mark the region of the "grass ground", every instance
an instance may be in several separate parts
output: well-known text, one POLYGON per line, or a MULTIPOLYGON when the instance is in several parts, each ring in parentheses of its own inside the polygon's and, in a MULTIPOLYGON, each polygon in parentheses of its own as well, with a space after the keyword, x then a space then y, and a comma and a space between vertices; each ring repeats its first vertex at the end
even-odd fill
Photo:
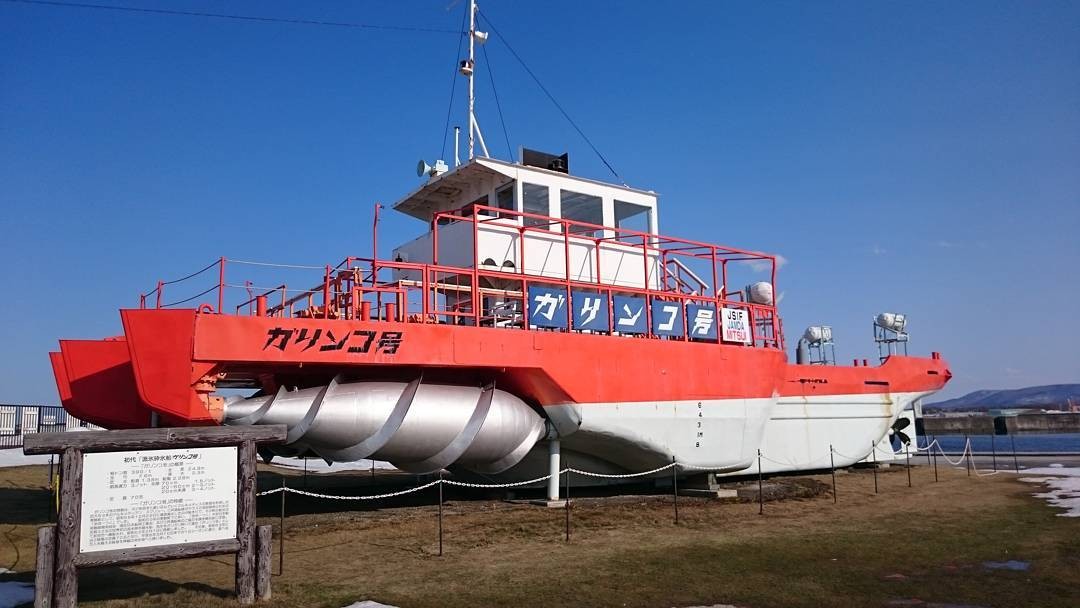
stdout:
MULTIPOLYGON (((814 498, 769 502, 762 517, 756 505, 679 497, 680 524, 674 525, 671 496, 581 499, 573 503, 571 543, 563 541, 564 512, 494 500, 451 500, 444 513, 445 555, 438 557, 435 506, 405 506, 380 510, 317 512, 327 507, 290 500, 284 574, 273 578, 274 606, 342 606, 367 598, 400 606, 679 606, 726 603, 748 606, 885 606, 902 599, 993 607, 1080 607, 1080 520, 1056 516, 1056 511, 1029 495, 1036 489, 1007 475, 968 478, 963 470, 942 469, 939 484, 928 467, 914 469, 914 488, 900 467, 880 475, 881 494, 874 495, 872 474, 865 470, 838 475, 838 504, 828 494, 814 498), (983 561, 1028 560, 1028 572, 986 570, 983 561)), ((231 607, 232 558, 216 557, 80 572, 80 595, 83 605, 99 607, 231 607)), ((21 573, 0 578, 32 579, 35 529, 46 521, 49 496, 43 467, 0 469, 0 536, 0 565, 21 573)), ((275 513, 277 496, 260 503, 260 515, 275 513)), ((264 487, 274 487, 278 481, 263 474, 264 487)), ((276 517, 260 517, 260 523, 276 523, 276 517)), ((332 506, 347 509, 356 504, 336 502, 332 506)))

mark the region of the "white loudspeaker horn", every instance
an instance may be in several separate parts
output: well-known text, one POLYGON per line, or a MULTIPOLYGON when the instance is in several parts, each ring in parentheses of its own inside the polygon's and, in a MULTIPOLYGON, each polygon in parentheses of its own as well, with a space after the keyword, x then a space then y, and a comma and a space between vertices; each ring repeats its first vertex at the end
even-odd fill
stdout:
POLYGON ((434 171, 434 167, 430 166, 424 160, 420 160, 417 165, 416 171, 418 177, 422 177, 426 175, 430 175, 434 171))

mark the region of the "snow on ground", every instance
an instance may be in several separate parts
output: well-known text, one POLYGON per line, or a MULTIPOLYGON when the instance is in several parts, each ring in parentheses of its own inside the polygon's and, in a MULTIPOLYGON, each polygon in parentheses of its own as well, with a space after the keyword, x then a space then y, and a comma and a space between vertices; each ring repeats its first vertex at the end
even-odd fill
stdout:
POLYGON ((34 597, 34 587, 33 583, 20 582, 16 581, 2 581, 0 584, 0 608, 12 608, 19 605, 28 603, 33 601, 34 597))
POLYGON ((1034 494, 1035 497, 1045 499, 1051 505, 1066 510, 1058 516, 1073 517, 1080 517, 1080 468, 1068 468, 1058 464, 1053 464, 1047 467, 1032 468, 1023 470, 1025 475, 1040 475, 1036 477, 1021 477, 1021 481, 1032 483, 1041 483, 1045 485, 1048 491, 1034 494))
MULTIPOLYGON (((366 459, 353 462, 338 462, 328 465, 324 460, 316 458, 309 458, 306 465, 308 473, 333 473, 345 471, 370 471, 372 467, 372 461, 366 459)), ((288 458, 279 456, 272 459, 271 465, 291 469, 303 471, 306 466, 303 458, 288 458)), ((382 461, 373 461, 376 469, 397 470, 392 464, 382 461)))
POLYGON ((46 455, 28 456, 24 455, 21 447, 17 448, 8 448, 0 449, 0 467, 8 467, 43 464, 49 464, 50 460, 50 456, 46 455))

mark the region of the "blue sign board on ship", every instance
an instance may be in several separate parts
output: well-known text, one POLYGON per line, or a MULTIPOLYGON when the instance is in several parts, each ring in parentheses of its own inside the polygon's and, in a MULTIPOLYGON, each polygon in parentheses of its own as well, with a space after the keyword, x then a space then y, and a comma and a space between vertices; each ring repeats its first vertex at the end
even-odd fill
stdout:
POLYGON ((575 290, 572 294, 573 312, 573 328, 579 330, 607 331, 609 312, 607 297, 603 294, 575 290))
POLYGON ((614 320, 614 331, 632 334, 647 334, 647 323, 645 311, 646 302, 645 298, 626 296, 613 296, 614 320))
POLYGON ((657 299, 653 299, 651 305, 652 328, 655 335, 663 336, 682 337, 684 332, 683 323, 683 310, 681 302, 674 302, 657 299))
POLYGON ((529 324, 533 327, 566 329, 568 325, 566 298, 566 291, 562 289, 531 285, 528 289, 529 307, 529 324))
POLYGON ((715 306, 691 304, 687 306, 687 321, 689 336, 693 338, 711 340, 716 340, 718 336, 717 323, 717 312, 715 306))

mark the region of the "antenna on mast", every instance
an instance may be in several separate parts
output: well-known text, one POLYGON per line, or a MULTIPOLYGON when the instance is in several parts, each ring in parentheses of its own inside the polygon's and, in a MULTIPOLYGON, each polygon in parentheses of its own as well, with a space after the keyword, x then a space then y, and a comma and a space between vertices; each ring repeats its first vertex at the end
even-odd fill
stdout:
POLYGON ((469 123, 468 146, 468 159, 472 160, 474 156, 474 141, 478 140, 484 156, 490 156, 475 114, 474 76, 475 70, 475 43, 484 44, 488 38, 488 33, 476 30, 476 15, 478 11, 478 6, 475 0, 470 0, 469 5, 469 57, 461 61, 459 72, 468 79, 468 105, 469 123))

